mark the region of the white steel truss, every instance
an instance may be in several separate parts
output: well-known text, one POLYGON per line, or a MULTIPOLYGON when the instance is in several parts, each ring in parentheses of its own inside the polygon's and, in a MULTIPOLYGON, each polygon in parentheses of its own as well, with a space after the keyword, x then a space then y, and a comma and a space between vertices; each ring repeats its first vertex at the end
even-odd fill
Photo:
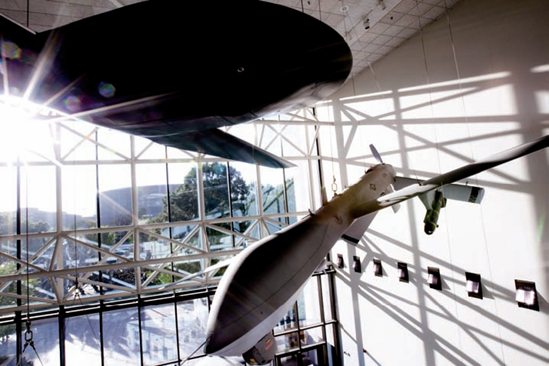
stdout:
MULTIPOLYGON (((27 309, 27 295, 30 301, 30 311, 74 304, 76 300, 82 303, 212 286, 219 282, 222 273, 207 273, 189 280, 183 278, 212 264, 235 255, 248 245, 297 220, 307 214, 307 208, 318 206, 318 188, 310 178, 318 176, 318 158, 316 144, 320 122, 312 117, 310 109, 272 120, 264 120, 225 129, 230 132, 242 132, 245 128, 250 141, 264 149, 284 155, 290 161, 305 163, 293 177, 280 180, 277 189, 268 174, 286 176, 287 172, 263 172, 265 168, 248 166, 253 181, 249 188, 257 206, 251 213, 234 215, 230 207, 220 218, 207 211, 204 193, 206 189, 202 174, 203 164, 223 164, 228 174, 233 163, 226 160, 195 153, 165 148, 143 139, 106 130, 78 120, 56 116, 49 122, 52 143, 47 150, 27 149, 17 161, 0 161, 0 169, 12 170, 17 187, 18 212, 3 212, 12 216, 19 229, 0 233, 0 314, 27 309), (138 169, 164 165, 167 173, 171 164, 189 164, 196 169, 196 189, 199 213, 195 219, 178 221, 147 220, 141 215, 140 188, 138 169), (25 229, 26 219, 34 208, 27 206, 28 190, 36 189, 37 183, 28 181, 35 176, 29 173, 39 167, 54 170, 55 219, 48 231, 25 229), (94 192, 79 192, 79 178, 73 178, 73 183, 66 177, 89 174, 89 180, 103 179, 100 169, 110 166, 130 170, 128 187, 131 191, 131 203, 124 206, 98 189, 94 192), (80 196, 94 195, 97 202, 105 202, 131 217, 131 222, 116 226, 100 226, 102 212, 98 209, 93 218, 97 221, 86 227, 76 222, 85 219, 80 215, 67 213, 71 204, 77 208, 80 196), (296 199, 304 203, 288 203, 288 194, 294 184, 307 188, 307 197, 301 195, 296 199), (301 129, 299 139, 287 133, 296 127, 301 129), (115 237, 113 242, 101 245, 102 237, 115 237), (271 190, 257 189, 272 184, 271 190), (99 138, 103 134, 109 134, 109 139, 99 138), (27 242, 32 247, 26 255, 27 242), (297 174, 304 175, 296 183, 297 174), (73 195, 65 193, 69 187, 73 195)), ((170 192, 172 184, 165 181, 163 191, 170 192)), ((31 196, 43 194, 31 191, 31 196)), ((164 206, 169 205, 165 195, 164 206)))

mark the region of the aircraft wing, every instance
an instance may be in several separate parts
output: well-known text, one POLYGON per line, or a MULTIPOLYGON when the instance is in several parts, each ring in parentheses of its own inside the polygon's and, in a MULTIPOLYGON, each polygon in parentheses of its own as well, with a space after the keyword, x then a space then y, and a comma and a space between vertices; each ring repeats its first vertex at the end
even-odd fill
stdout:
MULTIPOLYGON (((445 198, 455 200, 472 203, 480 204, 484 196, 485 189, 477 186, 457 184, 448 184, 442 188, 445 198)), ((417 179, 401 177, 395 177, 394 189, 398 190, 415 184, 422 184, 417 179)), ((419 196, 420 199, 428 210, 434 196, 434 190, 419 196)))
POLYGON ((466 178, 515 159, 532 153, 544 148, 549 147, 549 135, 499 153, 440 175, 408 186, 389 194, 384 195, 377 199, 377 202, 381 208, 391 206, 436 189, 466 178))
POLYGON ((255 146, 219 129, 209 129, 204 131, 190 132, 159 136, 148 136, 147 138, 157 143, 176 148, 193 151, 206 154, 239 161, 275 168, 287 168, 294 167, 295 165, 277 156, 255 146))

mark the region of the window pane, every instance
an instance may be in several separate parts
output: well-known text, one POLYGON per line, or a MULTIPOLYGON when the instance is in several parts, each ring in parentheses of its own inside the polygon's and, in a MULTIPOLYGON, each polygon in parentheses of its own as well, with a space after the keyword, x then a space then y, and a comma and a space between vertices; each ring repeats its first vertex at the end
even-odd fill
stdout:
POLYGON ((275 337, 275 338, 277 345, 277 353, 280 352, 287 352, 299 348, 299 343, 298 345, 299 339, 297 331, 292 333, 283 335, 275 337))
POLYGON ((196 299, 177 303, 178 326, 179 336, 180 357, 184 359, 200 348, 194 355, 198 355, 203 354, 201 345, 202 345, 206 338, 206 329, 208 314, 208 306, 206 298, 196 299))
MULTIPOLYGON (((50 318, 52 319, 37 320, 33 321, 31 327, 33 334, 34 345, 42 363, 45 366, 57 366, 60 362, 59 346, 58 327, 58 318, 50 318)), ((21 363, 24 365, 39 365, 41 364, 35 352, 31 347, 28 346, 24 354, 24 358, 27 362, 21 363)), ((24 340, 26 328, 25 328, 21 336, 24 340)))
POLYGON ((143 308, 141 313, 143 349, 143 357, 144 365, 151 365, 172 360, 177 359, 175 315, 175 308, 174 304, 161 305, 151 306, 143 308))
POLYGON ((232 202, 232 213, 234 217, 250 216, 254 216, 258 214, 257 203, 257 169, 255 165, 242 163, 230 163, 231 200, 232 202))
POLYGON ((275 334, 283 332, 289 330, 297 329, 296 315, 295 308, 295 302, 292 307, 284 317, 280 321, 276 326, 274 329, 275 334))
MULTIPOLYGON (((206 231, 208 239, 208 243, 210 247, 210 252, 222 251, 227 250, 232 250, 234 246, 233 241, 233 236, 226 233, 213 227, 207 227, 206 231)), ((226 230, 231 230, 231 223, 221 223, 216 225, 226 230)))
POLYGON ((293 354, 295 355, 285 356, 280 358, 278 364, 281 366, 296 366, 300 365, 298 359, 298 354, 293 354))
POLYGON ((97 203, 96 196, 97 189, 96 174, 96 166, 64 166, 62 173, 62 191, 63 213, 63 227, 70 230, 79 229, 93 228, 97 227, 96 218, 97 203))
POLYGON ((295 161, 298 167, 291 169, 285 169, 287 194, 288 200, 288 211, 291 212, 305 211, 311 207, 309 184, 308 168, 309 163, 306 161, 295 161))
POLYGON ((329 275, 321 275, 320 277, 322 288, 322 293, 324 312, 324 317, 325 321, 333 320, 334 318, 332 309, 331 304, 331 298, 332 296, 330 292, 329 275))
MULTIPOLYGON (((284 125, 283 123, 284 128, 282 134, 287 138, 282 138, 282 145, 283 153, 285 157, 306 156, 308 151, 306 135, 307 131, 306 126, 292 125, 284 125)), ((308 117, 312 117, 311 115, 308 117)))
POLYGON ((168 167, 169 171, 170 204, 171 218, 171 222, 192 220, 199 217, 198 203, 197 174, 196 164, 192 163, 170 163, 168 167))
POLYGON ((273 214, 286 212, 284 202, 284 188, 283 171, 280 169, 276 169, 261 167, 260 171, 262 186, 262 190, 263 210, 265 214, 273 214))
POLYGON ((207 219, 226 217, 230 216, 229 211, 229 195, 227 183, 227 168, 226 164, 220 163, 202 163, 202 171, 204 191, 205 214, 207 219))
MULTIPOLYGON (((165 239, 159 238, 157 236, 149 235, 145 233, 139 233, 139 238, 140 258, 147 260, 157 258, 164 258, 169 256, 171 252, 171 246, 169 241, 165 239)), ((167 233, 158 232, 160 233, 157 234, 165 237, 167 233)), ((160 229, 155 230, 160 231, 160 229)))
POLYGON ((200 234, 200 230, 195 230, 197 226, 176 226, 178 227, 173 227, 171 231, 172 239, 179 242, 184 243, 184 245, 175 245, 174 243, 173 249, 174 253, 181 255, 188 254, 195 254, 197 252, 187 247, 194 247, 199 249, 203 249, 202 236, 200 234))
POLYGON ((0 186, 0 235, 11 235, 16 233, 16 212, 17 208, 16 204, 17 198, 17 172, 15 167, 0 167, 0 186))
POLYGON ((11 366, 16 366, 17 362, 16 355, 16 328, 15 324, 10 324, 8 325, 0 325, 0 365, 11 366))
POLYGON ((167 199, 166 164, 142 164, 136 166, 137 193, 138 207, 138 218, 140 223, 163 222, 168 222, 167 211, 165 208, 165 203, 167 199))
POLYGON ((30 166, 22 169, 21 180, 21 192, 22 221, 21 230, 23 233, 27 231, 26 217, 28 213, 28 233, 49 232, 56 230, 56 180, 55 167, 51 166, 30 166))
POLYGON ((105 284, 103 290, 108 293, 113 293, 118 290, 115 286, 121 287, 119 286, 127 287, 129 291, 134 289, 136 277, 135 276, 135 268, 130 267, 128 268, 120 268, 110 269, 102 271, 102 278, 101 282, 105 284))
POLYGON ((60 134, 59 139, 60 143, 61 155, 65 161, 88 161, 95 160, 96 154, 95 134, 94 130, 98 127, 91 124, 73 120, 58 124, 60 127, 60 134))
POLYGON ((327 350, 327 355, 330 365, 331 366, 333 363, 333 359, 335 359, 335 353, 336 353, 335 349, 336 327, 334 324, 330 324, 326 326, 327 350))
POLYGON ((324 341, 324 338, 322 333, 322 329, 321 327, 317 327, 317 328, 308 329, 300 332, 300 336, 301 346, 303 347, 324 341))
MULTIPOLYGON (((17 258, 17 247, 16 240, 8 239, 0 239, 0 252, 11 256, 17 258)), ((4 257, 0 257, 0 275, 8 275, 15 274, 17 266, 16 262, 4 257), (6 264, 4 267, 1 266, 6 264), (6 265, 9 263, 11 265, 6 265)))
POLYGON ((105 365, 138 365, 141 363, 140 358, 140 349, 139 326, 137 308, 112 311, 103 313, 104 351, 105 365))
POLYGON ((99 314, 87 315, 67 318, 65 322, 65 341, 66 365, 91 366, 95 366, 101 364, 99 314))
POLYGON ((313 350, 306 351, 301 354, 302 360, 302 364, 305 366, 318 366, 324 364, 324 359, 321 359, 317 353, 317 349, 311 349, 313 350))
POLYGON ((300 326, 304 326, 321 323, 319 300, 318 289, 318 277, 312 277, 308 282, 298 300, 298 310, 300 321, 300 326))
POLYGON ((132 224, 132 213, 133 209, 132 202, 131 175, 131 167, 128 165, 99 165, 99 172, 100 211, 101 227, 116 226, 124 226, 132 224))
POLYGON ((113 130, 105 129, 99 129, 97 132, 97 138, 100 145, 98 148, 98 158, 101 160, 123 160, 124 157, 129 158, 131 154, 130 149, 130 135, 113 130))

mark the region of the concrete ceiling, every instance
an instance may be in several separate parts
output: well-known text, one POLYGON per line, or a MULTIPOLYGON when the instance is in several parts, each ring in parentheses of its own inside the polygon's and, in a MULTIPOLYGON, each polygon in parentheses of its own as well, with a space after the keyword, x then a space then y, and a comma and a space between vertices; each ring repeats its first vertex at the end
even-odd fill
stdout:
MULTIPOLYGON (((346 39, 353 52, 354 63, 352 75, 358 74, 371 63, 375 62, 418 32, 423 27, 442 16, 461 0, 265 0, 272 3, 276 3, 303 11, 333 27, 346 39), (364 21, 369 20, 369 29, 365 29, 364 21)), ((74 21, 138 2, 143 0, 0 0, 0 12, 35 31, 39 32, 60 26, 74 21)), ((205 1, 204 14, 207 18, 208 7, 205 1)))

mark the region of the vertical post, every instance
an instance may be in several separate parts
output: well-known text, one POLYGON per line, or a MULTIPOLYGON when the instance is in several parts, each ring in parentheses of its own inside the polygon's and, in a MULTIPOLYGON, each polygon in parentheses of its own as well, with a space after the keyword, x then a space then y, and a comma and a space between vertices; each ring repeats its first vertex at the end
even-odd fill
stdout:
MULTIPOLYGON (((231 178, 230 167, 230 163, 226 161, 227 176, 226 174, 227 180, 228 201, 229 203, 229 217, 233 219, 233 210, 232 191, 231 178)), ((234 234, 232 234, 232 247, 234 248, 236 243, 236 239, 234 234)), ((231 227, 231 231, 235 232, 234 231, 234 223, 231 219, 230 225, 231 227)))
POLYGON ((58 334, 59 342, 60 362, 60 366, 64 366, 66 365, 65 342, 65 310, 63 305, 62 305, 60 306, 59 307, 58 328, 59 336, 58 334))
MULTIPOLYGON (((341 118, 341 112, 340 108, 334 105, 334 125, 336 143, 337 153, 337 158, 339 169, 340 174, 341 188, 344 188, 348 186, 348 182, 347 167, 345 163, 346 157, 346 153, 343 127, 341 123, 335 123, 340 122, 341 118), (336 119, 336 115, 338 116, 336 119)), ((334 159, 334 157, 331 158, 334 159)))
POLYGON ((142 324, 142 318, 141 314, 142 308, 142 300, 140 295, 138 295, 138 308, 137 306, 138 314, 138 324, 139 334, 140 354, 140 366, 144 366, 143 345, 142 324))
MULTIPOLYGON (((166 169, 166 182, 167 192, 166 196, 167 204, 167 208, 168 222, 171 223, 172 222, 171 207, 171 195, 170 188, 169 169, 168 152, 167 147, 165 147, 166 169)), ((178 364, 181 360, 180 350, 179 343, 179 337, 178 316, 176 296, 175 289, 172 291, 174 300, 173 304, 174 308, 175 325, 176 347, 177 356, 178 364)), ((171 225, 169 228, 169 238, 173 240, 173 234, 171 225)), ((173 242, 170 242, 170 253, 173 254, 174 246, 173 242)), ((171 262, 171 271, 174 272, 175 270, 174 262, 171 262)), ((172 283, 176 280, 173 274, 171 275, 172 283)))
POLYGON ((104 304, 104 300, 100 300, 99 313, 99 322, 100 342, 100 348, 101 366, 105 366, 105 356, 104 347, 103 326, 103 318, 104 304))
POLYGON ((333 336, 334 338, 334 342, 335 354, 334 365, 337 366, 343 364, 342 361, 340 339, 341 334, 340 329, 339 322, 337 318, 337 308, 336 310, 337 303, 335 300, 335 292, 334 273, 328 273, 329 279, 328 283, 329 287, 330 301, 332 313, 332 317, 335 321, 334 332, 333 336))
MULTIPOLYGON (((199 211, 200 225, 200 236, 204 246, 204 250, 208 253, 210 252, 210 247, 206 231, 206 226, 205 222, 206 218, 205 197, 203 181, 203 168, 202 170, 203 162, 198 159, 196 173, 197 171, 197 186, 196 188, 198 193, 197 195, 199 211)), ((202 270, 210 265, 210 257, 201 259, 202 263, 202 270)), ((208 280, 210 275, 206 272, 206 283, 208 280)))
MULTIPOLYGON (((18 237, 16 241, 16 255, 17 259, 21 260, 22 255, 20 235, 21 235, 21 221, 22 217, 21 210, 21 177, 19 155, 16 164, 16 210, 16 233, 18 237)), ((21 338, 23 330, 22 323, 22 315, 21 311, 17 311, 16 314, 16 352, 18 364, 21 364, 22 360, 22 338, 21 338)), ((22 289, 21 280, 17 280, 16 285, 16 290, 18 295, 22 295, 22 289)), ((22 302, 19 297, 16 302, 18 307, 22 306, 22 302)), ((21 265, 18 261, 16 268, 17 268, 17 274, 21 268, 21 265)))
MULTIPOLYGON (((56 240, 55 249, 53 253, 50 265, 50 269, 53 269, 53 263, 57 261, 58 269, 63 268, 63 250, 59 250, 62 246, 61 240, 61 234, 63 230, 63 213, 62 190, 62 184, 63 170, 61 164, 63 164, 61 154, 61 144, 54 144, 54 152, 56 160, 61 163, 56 166, 56 240)), ((58 297, 58 301, 60 304, 63 300, 64 291, 63 286, 64 280, 59 278, 52 277, 53 286, 55 286, 55 293, 58 297)), ((56 135, 56 139, 60 141, 61 131, 60 125, 58 122, 55 126, 56 135)))
POLYGON ((260 170, 261 170, 259 165, 256 165, 257 188, 258 205, 259 215, 261 219, 260 218, 260 237, 263 238, 268 236, 269 234, 264 221, 264 214, 263 196, 261 178, 260 170), (262 226, 261 224, 262 222, 263 224, 262 226))
MULTIPOLYGON (((132 214, 134 241, 134 261, 139 261, 140 259, 139 237, 138 226, 138 208, 137 189, 136 166, 136 160, 135 141, 134 136, 130 136, 130 147, 131 151, 130 154, 131 160, 131 182, 132 204, 132 214)), ((141 268, 137 265, 134 270, 135 282, 137 293, 141 293, 141 268)))
MULTIPOLYGON (((101 229, 101 213, 100 190, 100 185, 99 181, 100 177, 99 168, 99 155, 98 157, 99 150, 98 141, 99 139, 98 132, 96 129, 95 135, 96 145, 95 143, 96 175, 96 217, 97 227, 101 229)), ((105 366, 104 353, 103 328, 103 312, 104 304, 103 300, 100 300, 99 315, 99 337, 100 349, 101 365, 105 366)), ((101 237, 101 233, 98 233, 97 241, 98 245, 98 248, 101 248, 102 242, 101 237)), ((101 251, 98 251, 98 260, 100 264, 102 258, 101 251)), ((99 282, 102 282, 102 275, 103 271, 99 271, 99 282)), ((103 295, 104 291, 102 286, 100 286, 100 295, 103 295)))

